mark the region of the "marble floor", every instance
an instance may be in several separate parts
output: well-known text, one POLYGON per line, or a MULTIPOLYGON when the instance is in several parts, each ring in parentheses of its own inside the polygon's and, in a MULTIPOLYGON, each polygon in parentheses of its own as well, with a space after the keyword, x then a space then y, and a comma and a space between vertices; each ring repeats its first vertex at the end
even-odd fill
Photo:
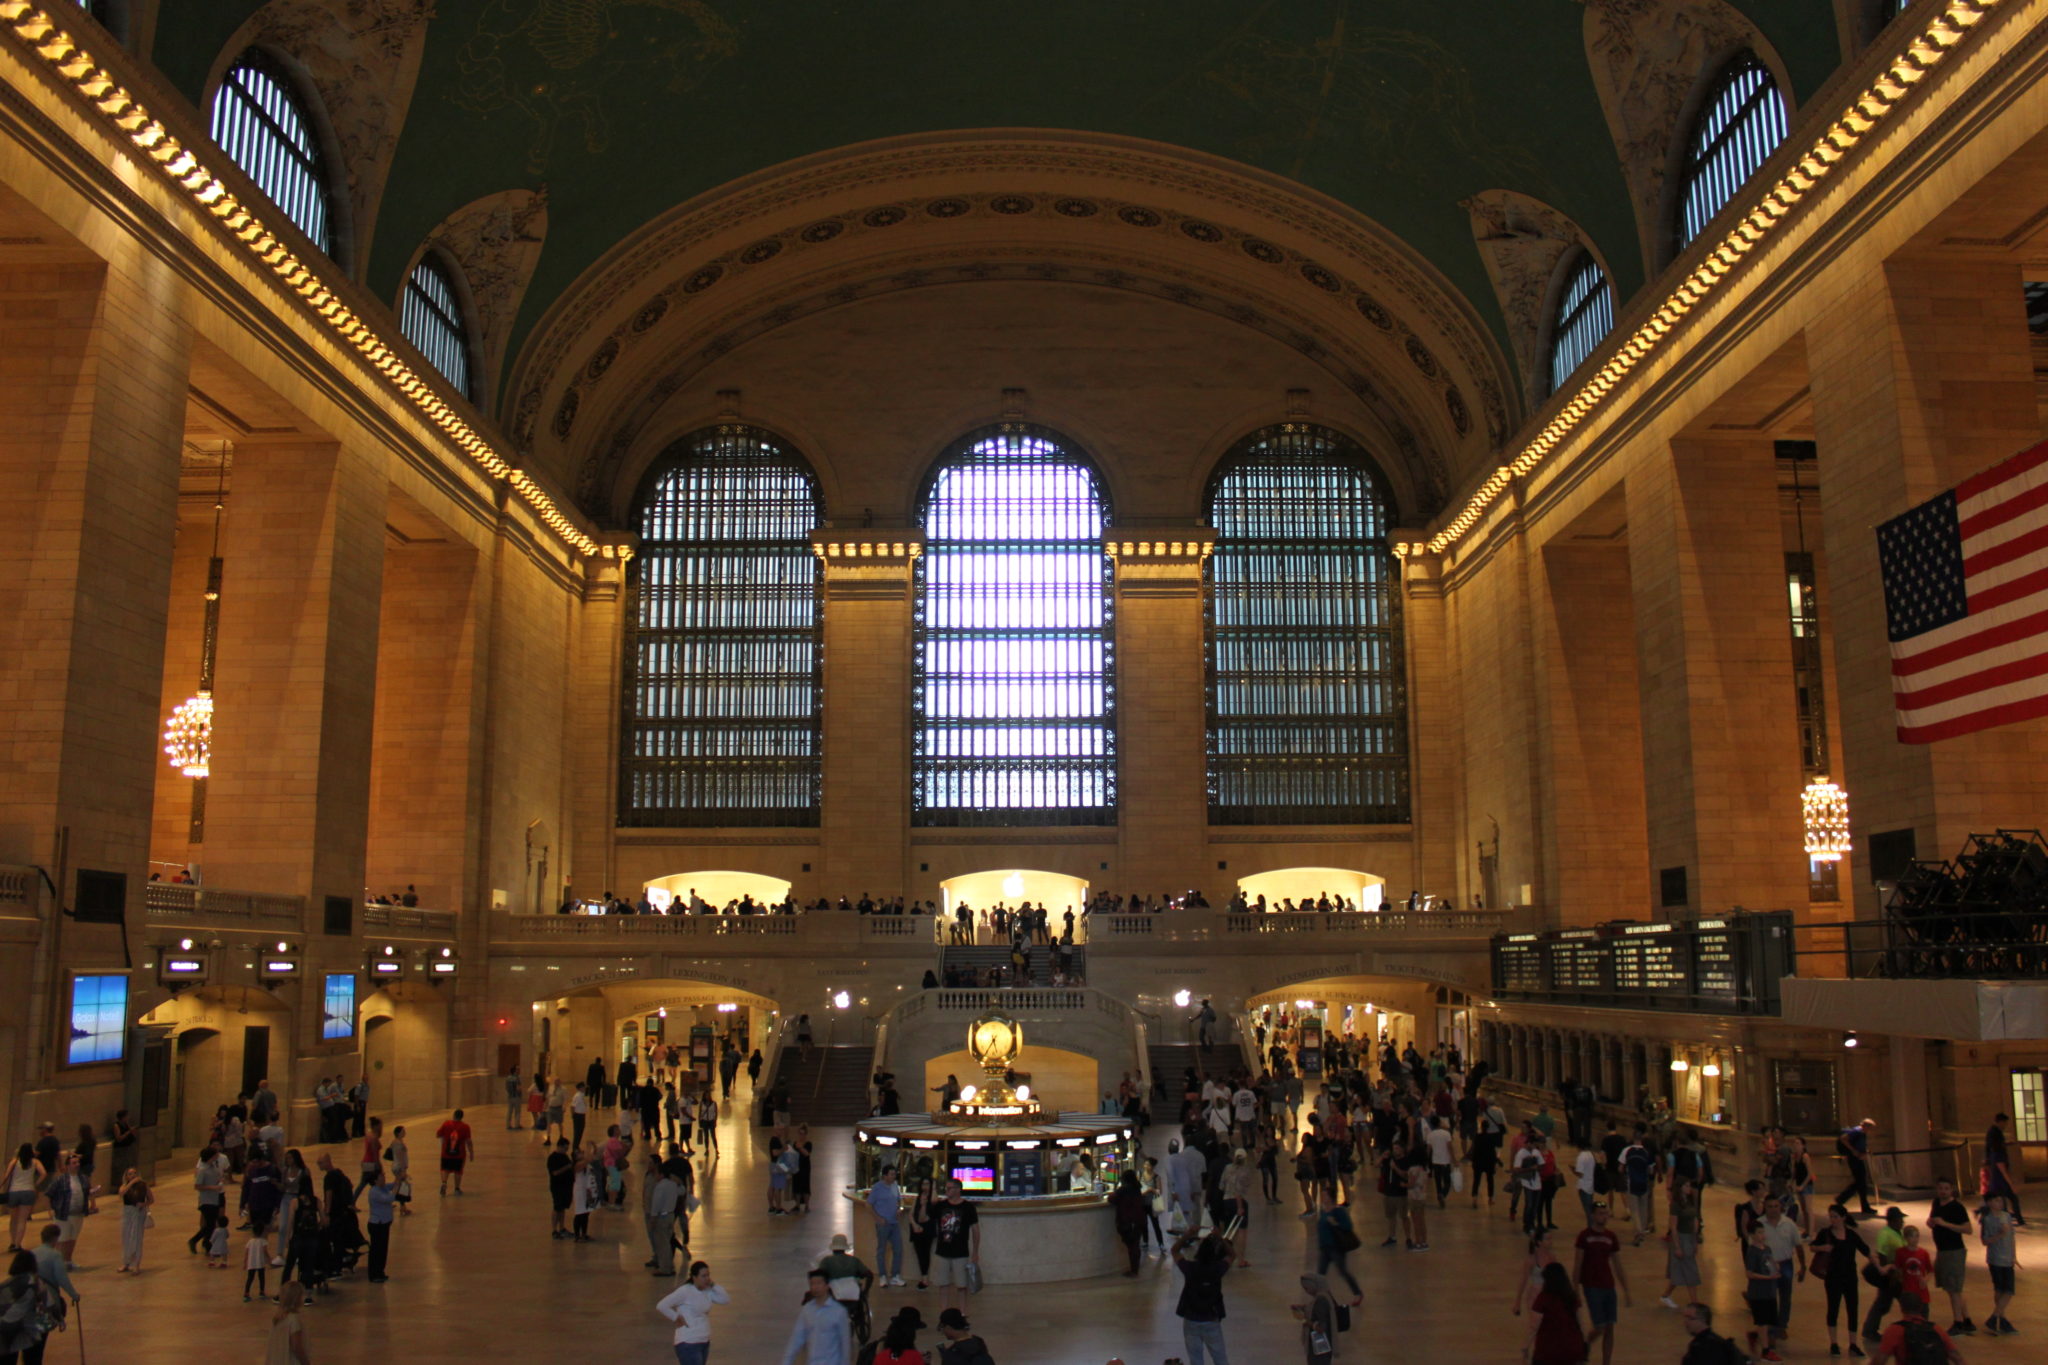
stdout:
MULTIPOLYGON (((670 1327, 651 1308, 668 1286, 642 1267, 649 1253, 639 1220, 631 1214, 592 1215, 595 1245, 551 1241, 540 1149, 529 1134, 503 1132, 501 1109, 475 1113, 478 1151, 463 1197, 436 1198, 432 1184, 434 1116, 408 1120, 420 1195, 393 1237, 389 1284, 369 1285, 358 1272, 308 1314, 309 1345, 316 1365, 557 1359, 584 1353, 609 1365, 672 1360, 670 1327)), ((1379 1250, 1378 1199, 1367 1200, 1359 1225, 1367 1246, 1351 1258, 1367 1301, 1340 1359, 1386 1365, 1440 1365, 1446 1361, 1518 1361, 1523 1321, 1509 1315, 1522 1244, 1502 1205, 1490 1214, 1455 1195, 1450 1210, 1430 1213, 1430 1251, 1379 1250)), ((259 1359, 269 1308, 241 1302, 241 1270, 209 1271, 182 1244, 196 1225, 188 1164, 166 1163, 143 1275, 118 1276, 118 1213, 89 1219, 78 1256, 85 1359, 106 1365, 190 1365, 195 1360, 259 1359)), ((817 1131, 816 1210, 803 1218, 765 1214, 765 1157, 735 1118, 723 1124, 724 1155, 709 1169, 693 1245, 734 1300, 714 1315, 714 1360, 770 1365, 780 1360, 808 1268, 836 1231, 853 1231, 853 1209, 837 1195, 851 1175, 850 1134, 845 1129, 817 1131)), ((1149 1260, 1141 1278, 986 1289, 968 1309, 999 1365, 1153 1365, 1185 1354, 1174 1308, 1178 1278, 1167 1263, 1149 1260)), ((1255 1210, 1247 1267, 1227 1279, 1227 1338, 1234 1365, 1299 1361, 1298 1330, 1287 1311, 1311 1248, 1293 1204, 1255 1210)), ((1615 1360, 1675 1363, 1686 1342, 1676 1314, 1662 1308, 1663 1245, 1653 1241, 1625 1253, 1635 1303, 1622 1311, 1615 1360)), ((1705 1296, 1730 1323, 1742 1321, 1727 1192, 1709 1193, 1705 1296)), ((2027 1311, 2032 1237, 2023 1231, 2021 1294, 2012 1313, 2027 1335, 1966 1342, 1971 1362, 2039 1360, 2048 1322, 2027 1311)), ((1799 1287, 1788 1360, 1826 1358, 1822 1295, 1813 1284, 1799 1287)), ((938 1293, 884 1288, 876 1293, 879 1320, 909 1301, 936 1327, 938 1293)), ((1973 1247, 1971 1309, 1980 1321, 1989 1313, 1988 1280, 1973 1247)), ((81 1357, 75 1333, 53 1341, 47 1361, 61 1365, 81 1357)), ((1576 1204, 1559 1207, 1564 1241, 1580 1226, 1576 1204)), ((233 1263, 240 1264, 244 1234, 235 1234, 233 1263)), ((331 1148, 339 1166, 355 1153, 331 1148)))

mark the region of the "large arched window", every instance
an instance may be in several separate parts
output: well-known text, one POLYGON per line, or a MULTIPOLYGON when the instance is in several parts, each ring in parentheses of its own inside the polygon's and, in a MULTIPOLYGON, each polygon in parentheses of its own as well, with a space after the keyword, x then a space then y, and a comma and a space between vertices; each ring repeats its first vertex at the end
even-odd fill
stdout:
POLYGON ((466 397, 475 398, 471 380, 470 349, 468 331, 450 267, 431 249, 424 254, 407 279, 401 307, 401 330, 424 357, 466 397))
POLYGON ((1613 326, 1612 292, 1604 273, 1589 252, 1581 250, 1569 264, 1552 327, 1550 354, 1550 389, 1555 392, 1603 340, 1613 326))
POLYGON ((1744 50, 1723 69, 1710 90, 1691 133, 1681 173, 1678 229, 1681 248, 1693 241, 1773 153, 1789 131, 1785 101, 1769 71, 1753 53, 1744 50))
POLYGON ((924 826, 1106 824, 1115 822, 1111 570, 1102 540, 1109 509, 1090 461, 1053 432, 1008 422, 970 435, 947 452, 930 479, 920 512, 926 547, 918 562, 915 661, 914 822, 924 826))
POLYGON ((633 567, 626 658, 619 824, 638 826, 816 825, 819 805, 821 625, 817 561, 809 540, 820 518, 816 482, 805 460, 765 433, 735 423, 698 433, 678 443, 654 468, 638 506, 636 524, 642 539, 633 567))
POLYGON ((329 172, 301 98, 295 93, 293 80, 272 57, 253 47, 230 67, 215 94, 211 114, 211 137, 227 154, 318 248, 332 255, 333 236, 329 172))
POLYGON ((1396 564, 1387 537, 1391 505, 1365 452, 1339 434, 1306 424, 1291 423, 1253 433, 1225 458, 1211 482, 1207 511, 1217 536, 1209 565, 1209 774, 1211 822, 1221 824, 1401 823, 1409 819, 1404 659, 1399 623, 1396 564))

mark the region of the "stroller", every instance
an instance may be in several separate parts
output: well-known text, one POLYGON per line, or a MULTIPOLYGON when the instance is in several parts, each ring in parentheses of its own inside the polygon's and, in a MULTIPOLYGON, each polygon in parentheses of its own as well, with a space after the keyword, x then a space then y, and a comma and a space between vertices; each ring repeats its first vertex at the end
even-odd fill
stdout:
POLYGON ((345 1275, 353 1271, 367 1246, 367 1239, 360 1230, 355 1209, 344 1205, 331 1212, 322 1249, 321 1277, 329 1279, 345 1275))

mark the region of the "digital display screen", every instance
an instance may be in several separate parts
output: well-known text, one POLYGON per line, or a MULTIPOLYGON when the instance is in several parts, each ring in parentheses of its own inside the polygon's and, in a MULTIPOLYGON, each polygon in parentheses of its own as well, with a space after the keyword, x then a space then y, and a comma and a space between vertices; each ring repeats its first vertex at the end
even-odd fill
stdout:
POLYGON ((402 964, 394 960, 380 959, 371 964, 372 973, 378 975, 394 975, 402 973, 402 964))
POLYGON ((169 958, 164 963, 164 972, 169 975, 193 976, 203 974, 205 965, 203 960, 188 958, 169 958))
POLYGON ((67 1064, 82 1064, 122 1060, 124 1053, 128 982, 124 975, 76 975, 72 979, 69 1040, 66 1056, 67 1064))
POLYGON ((960 1181, 964 1192, 968 1194, 993 1192, 995 1185, 995 1171, 992 1167, 970 1166, 953 1167, 951 1174, 953 1179, 960 1181))
POLYGON ((322 1038, 328 1040, 351 1038, 355 1035, 356 995, 356 980, 353 974, 328 974, 325 978, 322 1031, 322 1038))
POLYGON ((266 975, 277 976, 289 976, 296 975, 298 971, 298 965, 296 961, 291 959, 266 959, 263 965, 263 969, 266 975))

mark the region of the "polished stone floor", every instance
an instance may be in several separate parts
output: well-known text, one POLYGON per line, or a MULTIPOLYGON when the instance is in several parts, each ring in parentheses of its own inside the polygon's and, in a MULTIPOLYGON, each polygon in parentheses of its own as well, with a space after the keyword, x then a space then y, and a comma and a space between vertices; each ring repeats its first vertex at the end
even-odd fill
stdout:
MULTIPOLYGON (((435 1116, 408 1121, 420 1196, 393 1238, 390 1284, 368 1285, 358 1272, 307 1315, 310 1347, 316 1365, 593 1358, 611 1365, 672 1360, 669 1327, 651 1308, 667 1285, 642 1268, 649 1251, 633 1214, 594 1215, 595 1245, 551 1241, 540 1151, 530 1135, 503 1132, 501 1110, 475 1114, 479 1150, 462 1197, 436 1198, 432 1185, 435 1116)), ((1352 1258, 1367 1304, 1341 1359, 1387 1365, 1519 1360, 1523 1321, 1509 1314, 1523 1246, 1502 1205, 1490 1215, 1455 1196, 1451 1210, 1431 1213, 1429 1252, 1379 1250, 1378 1199, 1365 1201, 1359 1226, 1367 1246, 1352 1258)), ((241 1302, 241 1270, 209 1271, 182 1246, 195 1224, 188 1165, 166 1163, 144 1275, 118 1276, 118 1213, 88 1220, 77 1263, 87 1361, 126 1365, 260 1358, 269 1309, 241 1302)), ((836 1195, 851 1176, 850 1134, 844 1129, 817 1132, 816 1210, 805 1218, 766 1215, 764 1157, 735 1119, 726 1121, 723 1156, 710 1170, 693 1245, 734 1299, 714 1315, 714 1361, 779 1362, 808 1268, 836 1231, 852 1231, 853 1209, 836 1195)), ((1142 1278, 986 1289, 969 1310, 999 1365, 1152 1365, 1185 1354, 1174 1308, 1178 1279, 1169 1265, 1149 1260, 1142 1278)), ((1298 1330, 1287 1311, 1311 1247, 1292 1206, 1256 1210, 1248 1267, 1229 1276, 1227 1337, 1234 1365, 1299 1361, 1298 1330)), ((1626 1252, 1635 1305, 1622 1311, 1616 1361, 1676 1362, 1685 1344, 1676 1314, 1657 1306, 1665 1268, 1661 1242, 1626 1252)), ((1714 1190, 1707 1209, 1706 1296, 1729 1322, 1741 1321, 1728 1194, 1714 1190)), ((2027 1335, 1965 1344, 1971 1362, 2039 1360, 2048 1322, 2027 1311, 2032 1238, 2023 1234, 2021 1294, 2012 1313, 2027 1335)), ((1825 1359, 1822 1294, 1810 1284, 1799 1288, 1788 1359, 1825 1359)), ((913 1301, 935 1327, 937 1291, 877 1290, 878 1319, 913 1301)), ((1977 1319, 1989 1314, 1988 1280, 1975 1247, 1969 1285, 1977 1319)), ((77 1359, 78 1341, 68 1336, 53 1343, 47 1359, 58 1365, 77 1359)), ((1579 1228, 1577 1205, 1560 1206, 1561 1243, 1579 1228)), ((245 1234, 236 1234, 232 1260, 239 1267, 245 1234)), ((342 1167, 355 1150, 331 1149, 342 1167)))

